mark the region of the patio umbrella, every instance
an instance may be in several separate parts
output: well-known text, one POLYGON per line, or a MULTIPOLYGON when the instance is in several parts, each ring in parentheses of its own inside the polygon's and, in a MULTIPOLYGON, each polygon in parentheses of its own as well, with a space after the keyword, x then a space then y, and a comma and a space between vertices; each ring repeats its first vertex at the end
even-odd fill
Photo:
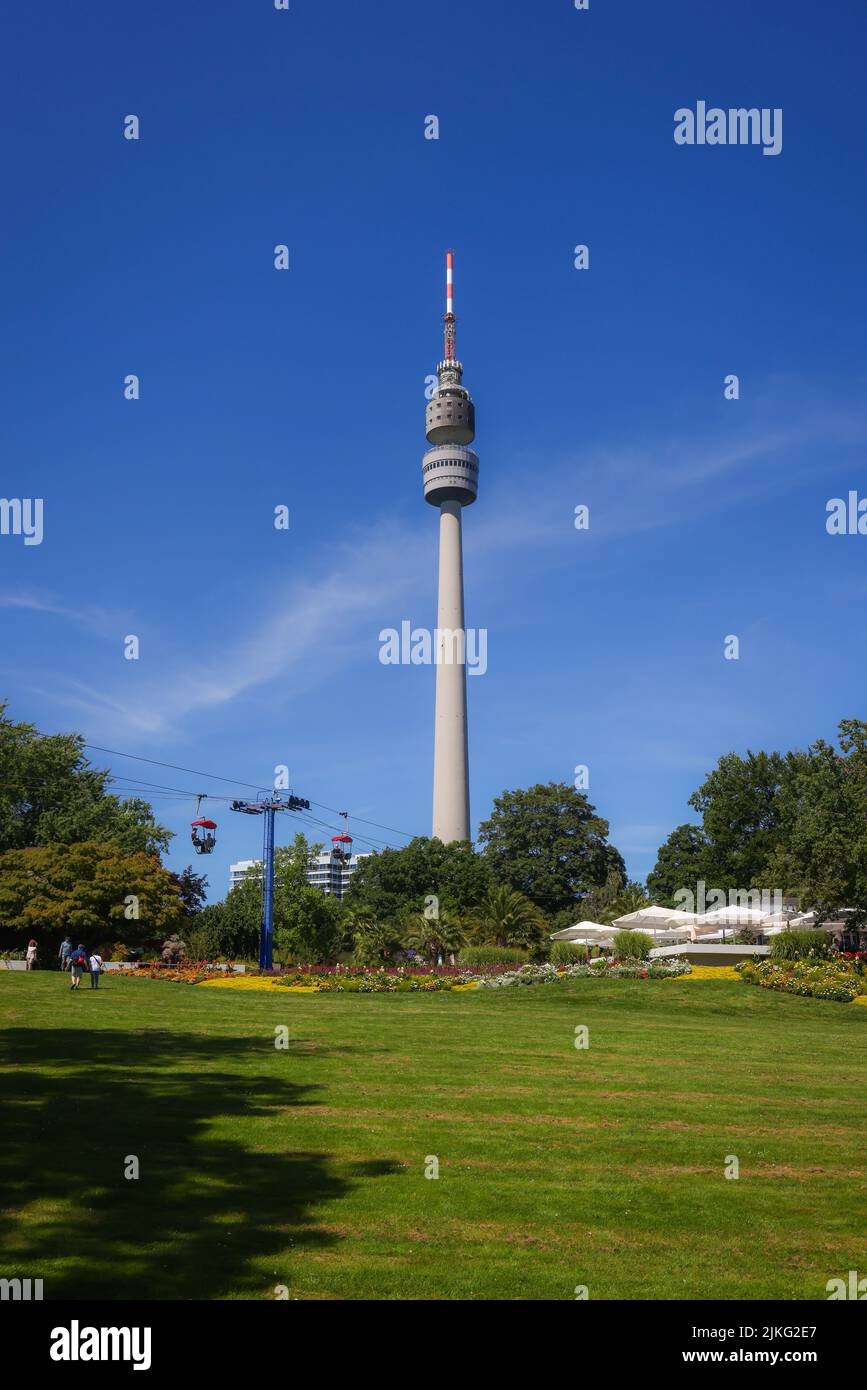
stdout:
POLYGON ((636 930, 645 931, 656 937, 660 935, 669 935, 675 932, 686 935, 688 939, 694 939, 694 929, 697 919, 695 915, 680 910, 651 905, 614 919, 613 926, 621 930, 636 930))
POLYGON ((611 926, 596 923, 589 920, 585 920, 555 933, 549 939, 570 942, 596 943, 602 938, 613 939, 615 932, 611 926))
POLYGON ((696 930, 699 937, 703 936, 705 928, 714 929, 723 928, 722 940, 725 941, 725 928, 749 927, 758 929, 769 915, 760 909, 731 904, 729 906, 708 912, 696 919, 696 930))

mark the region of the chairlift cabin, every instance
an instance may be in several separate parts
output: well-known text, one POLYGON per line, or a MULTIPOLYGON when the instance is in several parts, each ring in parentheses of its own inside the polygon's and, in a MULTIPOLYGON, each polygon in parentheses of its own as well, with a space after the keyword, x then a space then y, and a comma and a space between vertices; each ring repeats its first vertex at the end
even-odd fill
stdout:
POLYGON ((352 838, 348 833, 344 833, 332 837, 332 853, 333 857, 344 863, 348 862, 352 853, 352 838))
POLYGON ((210 819, 202 818, 191 823, 191 838, 196 854, 208 854, 212 852, 216 844, 215 832, 217 828, 216 822, 210 819))

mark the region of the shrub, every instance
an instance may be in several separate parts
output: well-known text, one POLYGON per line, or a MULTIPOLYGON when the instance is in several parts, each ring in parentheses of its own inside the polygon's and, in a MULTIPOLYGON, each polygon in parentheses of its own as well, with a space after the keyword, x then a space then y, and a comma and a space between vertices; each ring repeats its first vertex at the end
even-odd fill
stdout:
POLYGON ((587 946, 583 944, 560 941, 552 942, 549 955, 550 963, 554 965, 571 965, 588 959, 589 954, 587 946))
POLYGON ((821 929, 807 929, 799 928, 784 930, 771 939, 770 957, 778 960, 829 959, 833 953, 827 933, 821 929))
POLYGON ((648 935, 639 931, 619 931, 615 938, 615 947, 616 955, 621 959, 647 959, 654 940, 648 935))
POLYGON ((461 949, 458 958, 459 966, 470 966, 506 963, 523 963, 527 961, 528 957, 527 951, 516 947, 480 946, 471 946, 461 949))

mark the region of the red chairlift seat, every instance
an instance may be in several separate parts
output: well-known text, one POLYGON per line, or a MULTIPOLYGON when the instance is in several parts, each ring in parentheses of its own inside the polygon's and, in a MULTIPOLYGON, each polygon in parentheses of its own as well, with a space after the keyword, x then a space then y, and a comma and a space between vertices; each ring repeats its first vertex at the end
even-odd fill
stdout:
POLYGON ((213 832, 217 829, 217 823, 204 817, 191 823, 191 838, 195 851, 200 854, 212 853, 216 843, 216 838, 213 832))

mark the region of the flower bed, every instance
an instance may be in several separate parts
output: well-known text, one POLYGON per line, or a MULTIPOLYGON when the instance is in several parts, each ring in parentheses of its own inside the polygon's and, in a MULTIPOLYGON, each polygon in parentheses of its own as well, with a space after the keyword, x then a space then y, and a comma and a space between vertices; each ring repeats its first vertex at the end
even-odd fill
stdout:
POLYGON ((849 961, 842 958, 838 960, 817 961, 805 960, 794 961, 772 960, 759 963, 748 961, 739 962, 734 968, 745 982, 765 988, 831 1001, 849 1003, 861 995, 864 987, 864 977, 858 974, 849 961))
POLYGON ((596 958, 591 962, 559 967, 549 964, 529 964, 499 976, 480 980, 479 985, 483 988, 505 988, 543 983, 554 983, 567 979, 582 978, 631 979, 662 979, 690 975, 692 967, 679 956, 657 960, 619 959, 596 958))
POLYGON ((383 967, 370 969, 335 968, 328 973, 301 970, 280 975, 275 982, 280 986, 292 989, 307 989, 313 992, 356 992, 360 993, 431 992, 476 986, 481 981, 474 971, 440 970, 423 972, 403 967, 388 969, 383 967))
POLYGON ((687 975, 670 977, 674 978, 683 978, 692 981, 721 981, 737 982, 740 977, 736 972, 736 967, 731 965, 712 966, 692 963, 691 972, 687 975))
POLYGON ((139 979, 143 978, 195 984, 213 978, 218 978, 232 971, 232 964, 215 964, 204 961, 185 961, 171 966, 164 962, 151 962, 122 966, 117 973, 124 976, 139 979))
POLYGON ((261 989, 281 988, 308 993, 366 993, 435 992, 481 988, 509 988, 514 986, 557 982, 575 978, 605 978, 662 979, 690 975, 692 967, 680 957, 649 961, 635 959, 611 960, 602 957, 573 965, 525 964, 516 969, 498 964, 462 969, 442 966, 423 968, 411 966, 388 967, 306 966, 270 974, 261 973, 240 975, 233 973, 231 965, 187 962, 173 966, 157 963, 119 972, 132 977, 232 988, 261 989))

